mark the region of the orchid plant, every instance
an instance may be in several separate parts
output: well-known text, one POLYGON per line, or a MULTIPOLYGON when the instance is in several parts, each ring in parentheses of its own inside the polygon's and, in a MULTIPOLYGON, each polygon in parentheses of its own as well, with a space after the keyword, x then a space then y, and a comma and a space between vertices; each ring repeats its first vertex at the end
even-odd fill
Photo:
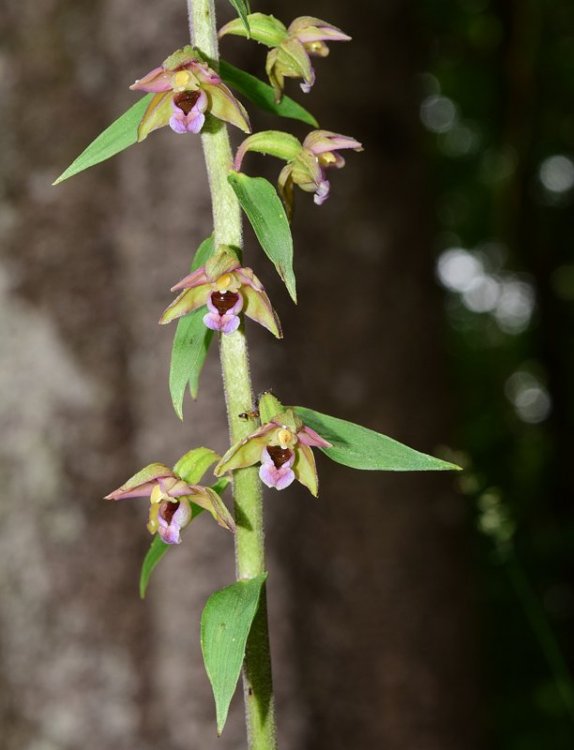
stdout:
MULTIPOLYGON (((330 459, 355 469, 401 471, 458 469, 454 464, 419 452, 373 430, 303 407, 283 405, 273 393, 265 393, 254 403, 248 362, 245 317, 257 322, 278 338, 283 337, 280 323, 269 298, 253 269, 243 264, 242 211, 250 222, 265 255, 273 263, 293 301, 297 301, 291 228, 294 186, 313 195, 318 207, 329 197, 328 169, 344 167, 343 151, 362 151, 359 140, 322 129, 308 111, 284 93, 285 78, 301 79, 301 89, 308 94, 316 78, 311 58, 328 56, 328 42, 349 41, 350 37, 331 23, 309 16, 294 19, 288 26, 270 15, 250 12, 247 0, 230 0, 239 17, 216 31, 214 0, 188 0, 192 43, 176 51, 129 88, 146 94, 96 139, 57 180, 56 184, 148 137, 156 129, 168 125, 175 134, 201 134, 213 209, 213 233, 197 249, 189 273, 171 288, 179 294, 164 311, 159 323, 178 321, 172 354, 169 383, 175 412, 182 418, 185 391, 197 398, 200 373, 215 333, 218 337, 231 446, 222 457, 206 447, 192 448, 171 468, 162 463, 151 463, 106 497, 110 500, 149 498, 148 530, 154 537, 140 574, 140 594, 144 597, 153 570, 168 550, 184 541, 187 527, 204 511, 236 539, 236 582, 210 596, 201 621, 201 646, 216 705, 217 731, 221 734, 242 667, 249 750, 274 750, 276 739, 266 606, 262 484, 281 492, 297 480, 317 497, 319 484, 313 449, 321 450, 330 459), (250 116, 238 96, 280 117, 299 120, 313 128, 302 142, 286 131, 270 130, 250 134, 232 155, 226 124, 251 133, 250 116), (265 66, 270 85, 219 58, 218 39, 232 34, 261 43, 269 49, 265 66), (278 177, 278 190, 264 178, 243 173, 245 155, 251 151, 272 155, 286 162, 278 177), (233 490, 233 512, 229 511, 221 496, 229 484, 233 490), (210 469, 214 479, 204 479, 210 469)), ((260 254, 253 252, 253 266, 263 262, 260 254)))

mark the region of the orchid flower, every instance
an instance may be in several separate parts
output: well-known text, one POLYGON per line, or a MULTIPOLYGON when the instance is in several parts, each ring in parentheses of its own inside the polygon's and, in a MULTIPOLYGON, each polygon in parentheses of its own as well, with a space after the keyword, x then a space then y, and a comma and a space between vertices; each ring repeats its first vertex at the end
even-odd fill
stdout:
MULTIPOLYGON (((214 472, 217 477, 231 470, 244 468, 260 463, 259 475, 263 483, 269 487, 281 490, 289 486, 295 479, 305 486, 316 497, 318 493, 318 478, 312 447, 327 448, 332 445, 300 420, 292 409, 284 408, 249 436, 231 447, 216 466, 214 472)), ((269 398, 268 393, 262 398, 269 398)))
POLYGON ((166 544, 179 544, 181 540, 181 530, 189 524, 194 514, 192 503, 207 510, 222 527, 234 532, 235 522, 218 494, 212 488, 187 483, 173 470, 161 463, 152 463, 132 477, 118 489, 106 496, 107 500, 120 500, 139 497, 149 497, 150 505, 147 529, 152 534, 158 534, 166 544))
POLYGON ((315 81, 315 74, 310 57, 325 57, 330 53, 326 42, 339 41, 348 41, 352 38, 333 25, 314 17, 304 16, 295 19, 288 28, 274 17, 259 13, 248 15, 249 35, 244 24, 240 19, 236 19, 223 26, 219 33, 220 37, 230 34, 253 38, 271 48, 266 60, 266 72, 275 91, 277 102, 282 98, 285 78, 299 78, 303 80, 301 87, 305 93, 309 93, 315 81))
POLYGON ((129 89, 155 93, 138 127, 138 141, 142 141, 155 129, 169 125, 174 132, 181 134, 189 132, 199 133, 203 127, 208 112, 215 117, 236 126, 245 132, 251 132, 247 112, 222 81, 219 75, 201 60, 194 48, 188 45, 172 54, 161 66, 155 68, 132 85, 129 89))
POLYGON ((240 324, 239 312, 243 313, 266 328, 278 338, 282 337, 280 322, 261 283, 250 268, 242 267, 233 251, 228 246, 220 246, 219 251, 206 262, 205 266, 199 268, 184 278, 172 287, 172 291, 184 290, 180 294, 164 312, 160 320, 160 324, 165 324, 190 313, 203 306, 207 306, 207 312, 202 319, 207 328, 229 334, 236 330, 240 324))
POLYGON ((329 196, 330 184, 326 176, 326 169, 333 168, 341 169, 345 164, 345 160, 338 151, 345 149, 363 151, 362 144, 353 138, 324 130, 315 130, 308 134, 302 144, 291 135, 277 131, 266 131, 257 133, 245 139, 238 149, 233 168, 240 170, 245 154, 250 150, 275 156, 287 162, 278 178, 278 189, 289 215, 292 211, 293 201, 293 186, 298 185, 303 191, 314 193, 314 202, 321 206, 329 196))

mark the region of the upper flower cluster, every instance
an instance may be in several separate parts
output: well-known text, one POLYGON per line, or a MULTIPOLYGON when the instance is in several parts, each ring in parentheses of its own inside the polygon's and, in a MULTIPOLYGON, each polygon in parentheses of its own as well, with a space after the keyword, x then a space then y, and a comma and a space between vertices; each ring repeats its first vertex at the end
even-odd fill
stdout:
POLYGON ((245 132, 250 132, 249 118, 244 108, 222 81, 219 75, 204 62, 193 47, 188 45, 169 56, 162 65, 153 69, 141 79, 136 80, 130 89, 155 93, 140 123, 138 130, 138 141, 142 140, 154 130, 168 124, 175 133, 199 132, 204 125, 206 113, 210 113, 215 117, 236 126, 245 132))
MULTIPOLYGON (((305 94, 309 92, 315 81, 315 75, 311 57, 325 57, 330 53, 326 42, 339 41, 348 41, 352 39, 340 29, 320 19, 309 16, 298 17, 287 27, 273 16, 260 13, 253 13, 248 16, 250 37, 271 48, 266 60, 266 72, 275 91, 277 102, 282 98, 285 78, 299 78, 303 80, 301 87, 305 94)), ((247 31, 243 22, 238 18, 223 26, 219 33, 220 37, 230 34, 247 37, 247 31)))

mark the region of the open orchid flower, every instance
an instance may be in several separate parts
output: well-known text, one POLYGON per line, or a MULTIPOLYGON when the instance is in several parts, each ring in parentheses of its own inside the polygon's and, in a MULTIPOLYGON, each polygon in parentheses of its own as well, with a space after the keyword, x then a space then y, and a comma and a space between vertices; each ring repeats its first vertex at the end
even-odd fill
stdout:
MULTIPOLYGON (((282 409, 251 435, 231 447, 216 466, 214 472, 217 477, 228 471, 248 467, 260 462, 259 474, 263 483, 269 487, 281 490, 289 486, 295 479, 308 488, 311 493, 316 497, 318 493, 318 478, 312 447, 331 448, 331 444, 302 422, 291 409, 282 407, 271 397, 282 409)), ((269 394, 265 394, 262 399, 269 398, 269 394)))
MULTIPOLYGON (((248 16, 250 32, 249 37, 271 48, 266 60, 266 72, 275 91, 277 102, 282 98, 285 78, 299 78, 303 80, 301 87, 305 94, 309 92, 315 81, 315 74, 311 60, 312 56, 325 57, 330 53, 326 42, 339 41, 350 41, 350 37, 338 28, 317 18, 306 16, 295 19, 288 28, 274 17, 259 13, 255 13, 248 16)), ((248 37, 244 23, 238 18, 222 27, 219 33, 220 37, 230 34, 248 37)))
POLYGON ((194 48, 188 45, 172 54, 161 66, 152 70, 141 79, 136 80, 130 89, 155 93, 138 127, 138 141, 142 141, 155 129, 169 125, 173 131, 180 134, 190 132, 199 134, 205 122, 207 112, 215 117, 236 126, 245 132, 250 132, 250 128, 248 116, 244 108, 222 81, 219 75, 200 59, 194 48))
POLYGON ((280 322, 261 283, 250 268, 242 267, 232 249, 221 245, 219 251, 206 262, 205 266, 199 268, 184 278, 173 287, 172 291, 184 290, 180 294, 164 312, 160 320, 160 324, 165 324, 190 313, 206 305, 207 311, 203 318, 204 324, 209 328, 225 334, 231 333, 239 327, 240 322, 239 313, 243 313, 266 328, 278 338, 282 337, 280 322))
POLYGON ((133 476, 122 486, 104 498, 114 500, 142 497, 149 497, 150 507, 147 528, 151 534, 158 534, 166 544, 179 544, 181 540, 181 530, 189 524, 193 516, 193 503, 209 512, 220 526, 234 532, 235 528, 234 520, 218 494, 211 488, 187 483, 170 468, 160 463, 155 463, 149 465, 133 476))
POLYGON ((345 164, 345 160, 338 151, 345 149, 363 151, 362 144, 353 138, 324 130, 315 130, 308 134, 302 144, 293 136, 277 131, 266 131, 254 134, 243 141, 236 154, 234 168, 240 170, 245 154, 250 151, 268 154, 284 159, 287 163, 279 175, 278 184, 279 192, 290 216, 292 212, 293 202, 293 186, 297 185, 306 192, 314 193, 314 202, 321 206, 329 196, 330 184, 326 176, 326 170, 330 168, 342 168, 345 164))

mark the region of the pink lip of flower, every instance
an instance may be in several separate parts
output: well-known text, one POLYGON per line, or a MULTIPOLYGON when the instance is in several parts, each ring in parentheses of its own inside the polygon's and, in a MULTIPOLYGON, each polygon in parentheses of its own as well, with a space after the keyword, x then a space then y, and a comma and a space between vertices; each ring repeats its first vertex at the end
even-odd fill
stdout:
POLYGON ((198 133, 204 125, 206 112, 245 131, 250 132, 249 118, 244 108, 222 81, 219 75, 197 57, 195 50, 188 46, 174 53, 160 66, 155 68, 131 86, 132 90, 155 93, 138 127, 138 140, 141 141, 155 129, 168 125, 177 133, 181 134, 189 132, 198 133))
POLYGON ((208 106, 208 100, 205 92, 201 91, 195 92, 183 92, 175 95, 171 100, 172 114, 169 120, 169 125, 174 132, 181 134, 188 132, 196 133, 200 132, 205 122, 205 117, 204 113, 208 106))
POLYGON ((172 291, 182 290, 180 295, 167 307, 160 319, 160 324, 166 324, 207 305, 207 312, 203 319, 204 324, 209 328, 225 334, 232 333, 240 326, 239 312, 243 311, 245 315, 265 327, 278 338, 282 337, 280 323, 262 284, 250 268, 241 267, 235 257, 223 249, 209 260, 206 265, 194 271, 172 287, 172 291))
MULTIPOLYGON (((207 299, 207 305, 209 312, 203 317, 203 321, 207 328, 227 334, 237 330, 240 324, 240 318, 237 316, 243 307, 243 298, 239 292, 235 293, 237 300, 234 304, 223 312, 221 312, 221 303, 218 308, 213 301, 213 297, 224 297, 217 292, 213 292, 207 299)), ((234 294, 227 292, 228 296, 234 294)))
POLYGON ((187 483, 166 466, 157 462, 146 467, 132 477, 122 486, 105 497, 113 501, 142 497, 148 497, 150 501, 150 510, 147 529, 153 534, 157 533, 166 544, 179 544, 181 540, 181 530, 190 523, 193 515, 190 503, 192 502, 210 512, 220 526, 234 532, 235 526, 233 519, 217 494, 211 488, 187 483))
POLYGON ((322 448, 331 447, 331 444, 296 418, 291 409, 286 409, 246 438, 230 448, 215 468, 214 472, 216 476, 222 476, 225 472, 254 465, 261 462, 259 474, 262 481, 268 486, 280 490, 285 489, 296 479, 310 490, 315 497, 318 493, 318 479, 312 448, 317 447, 322 448))

